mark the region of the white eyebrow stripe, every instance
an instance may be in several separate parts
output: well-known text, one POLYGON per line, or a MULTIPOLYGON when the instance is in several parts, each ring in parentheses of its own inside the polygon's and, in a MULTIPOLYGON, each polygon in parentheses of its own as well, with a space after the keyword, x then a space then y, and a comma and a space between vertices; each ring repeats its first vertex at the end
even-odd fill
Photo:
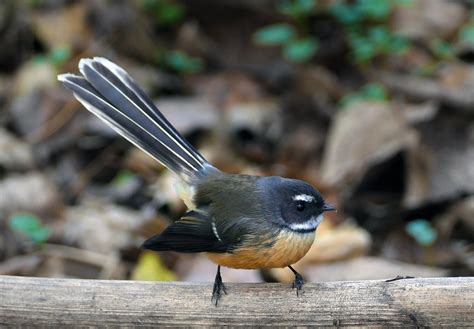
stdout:
POLYGON ((314 201, 314 197, 312 195, 304 194, 300 194, 292 197, 293 200, 296 201, 300 201, 309 202, 307 203, 312 202, 314 201))
POLYGON ((316 217, 311 217, 308 221, 301 223, 292 223, 288 224, 288 226, 291 230, 296 231, 302 231, 315 230, 319 225, 323 219, 323 215, 322 214, 316 217))

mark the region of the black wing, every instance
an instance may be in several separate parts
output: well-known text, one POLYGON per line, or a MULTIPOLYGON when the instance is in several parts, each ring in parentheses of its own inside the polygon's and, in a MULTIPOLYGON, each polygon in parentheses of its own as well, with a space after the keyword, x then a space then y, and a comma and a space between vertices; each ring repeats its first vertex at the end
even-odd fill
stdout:
POLYGON ((169 226, 160 234, 152 237, 145 241, 142 246, 146 249, 157 251, 173 251, 189 253, 206 252, 228 252, 232 250, 232 245, 225 242, 219 235, 216 230, 215 226, 210 218, 200 212, 194 211, 190 211, 183 217, 169 226))

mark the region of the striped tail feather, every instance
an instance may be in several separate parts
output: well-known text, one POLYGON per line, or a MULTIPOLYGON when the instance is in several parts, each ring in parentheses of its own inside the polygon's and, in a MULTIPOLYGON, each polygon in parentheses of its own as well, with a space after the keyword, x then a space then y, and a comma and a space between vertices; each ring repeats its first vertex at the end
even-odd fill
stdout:
POLYGON ((215 170, 196 149, 183 138, 156 107, 151 100, 125 70, 106 59, 97 57, 93 59, 82 59, 78 65, 83 77, 70 74, 63 74, 58 76, 58 80, 74 93, 75 97, 90 111, 128 140, 184 179, 188 183, 207 174, 208 170, 215 170))

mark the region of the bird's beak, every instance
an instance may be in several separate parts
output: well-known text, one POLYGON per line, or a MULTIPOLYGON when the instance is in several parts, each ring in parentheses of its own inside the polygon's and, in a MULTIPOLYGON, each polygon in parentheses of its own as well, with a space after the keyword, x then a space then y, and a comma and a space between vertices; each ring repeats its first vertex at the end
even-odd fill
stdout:
POLYGON ((337 209, 334 206, 328 203, 325 203, 323 207, 323 210, 324 212, 329 211, 334 211, 337 209))

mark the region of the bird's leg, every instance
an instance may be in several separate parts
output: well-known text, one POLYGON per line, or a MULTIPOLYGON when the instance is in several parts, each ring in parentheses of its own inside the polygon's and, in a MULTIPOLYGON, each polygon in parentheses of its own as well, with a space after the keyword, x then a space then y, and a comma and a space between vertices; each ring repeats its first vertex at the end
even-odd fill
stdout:
POLYGON ((292 266, 288 266, 289 269, 294 273, 295 277, 293 284, 293 289, 296 288, 297 295, 298 297, 302 289, 302 287, 304 283, 303 277, 294 269, 293 270, 292 266))
POLYGON ((221 296, 221 291, 223 291, 225 295, 227 292, 225 286, 222 281, 222 278, 220 272, 220 265, 218 265, 217 271, 214 284, 212 296, 211 300, 217 307, 218 303, 218 302, 221 296))

